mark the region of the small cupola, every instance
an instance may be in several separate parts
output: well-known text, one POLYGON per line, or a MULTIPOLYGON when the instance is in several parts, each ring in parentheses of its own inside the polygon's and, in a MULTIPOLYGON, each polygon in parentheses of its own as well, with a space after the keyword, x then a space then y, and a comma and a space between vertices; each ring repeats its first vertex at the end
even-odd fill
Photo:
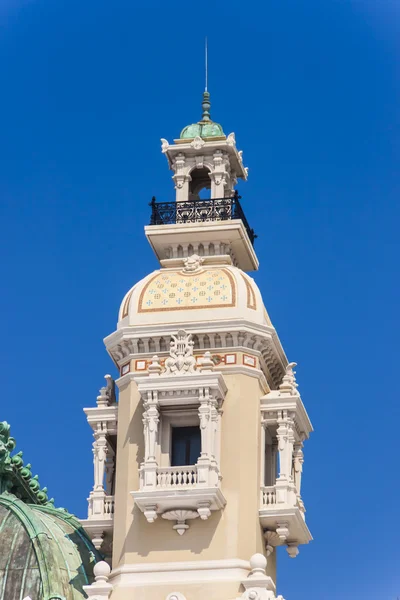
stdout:
POLYGON ((221 125, 213 121, 210 116, 210 93, 206 90, 203 94, 202 111, 202 118, 199 122, 186 126, 182 131, 180 135, 180 139, 185 140, 191 140, 197 137, 204 139, 214 138, 222 139, 226 138, 221 125))

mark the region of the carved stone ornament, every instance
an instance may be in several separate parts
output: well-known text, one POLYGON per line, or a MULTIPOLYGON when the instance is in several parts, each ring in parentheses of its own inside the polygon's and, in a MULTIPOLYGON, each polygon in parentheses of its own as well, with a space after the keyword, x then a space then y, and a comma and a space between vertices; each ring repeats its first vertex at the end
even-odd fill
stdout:
POLYGON ((169 520, 176 521, 176 523, 173 527, 174 531, 175 529, 179 535, 183 535, 190 526, 186 524, 186 520, 194 519, 200 517, 197 511, 182 509, 177 510, 171 510, 166 512, 162 514, 162 518, 169 520))
POLYGON ((161 141, 162 147, 161 145, 162 150, 162 153, 166 153, 169 147, 169 143, 166 139, 162 138, 161 137, 161 141))
POLYGON ((149 375, 158 376, 160 375, 162 371, 162 367, 160 363, 160 358, 156 355, 155 354, 152 358, 152 362, 151 363, 148 367, 148 371, 149 375))
POLYGON ((197 136, 196 136, 190 144, 190 146, 197 150, 202 148, 204 146, 205 142, 201 137, 197 136))
POLYGON ((250 559, 250 563, 251 571, 247 578, 241 582, 245 590, 241 597, 242 600, 275 600, 275 595, 271 586, 271 579, 266 574, 267 561, 264 555, 260 554, 255 554, 250 559))
POLYGON ((200 270, 201 266, 204 261, 204 258, 196 254, 191 255, 193 256, 187 257, 184 261, 184 271, 192 273, 200 270))
POLYGON ((178 189, 182 189, 184 185, 185 179, 183 176, 176 176, 175 178, 176 188, 178 189))
POLYGON ((198 367, 201 372, 209 372, 213 371, 215 365, 211 355, 210 351, 206 351, 203 357, 199 359, 198 363, 198 367))
POLYGON ((90 585, 82 586, 88 598, 92 598, 94 600, 109 600, 113 587, 109 582, 109 577, 111 570, 108 564, 103 561, 99 561, 101 562, 96 563, 93 569, 93 572, 95 577, 95 581, 90 585))
POLYGON ((115 382, 109 373, 104 376, 106 380, 106 386, 102 387, 99 391, 99 395, 97 398, 97 405, 100 407, 111 406, 109 405, 115 404, 116 400, 115 391, 115 382))
POLYGON ((165 371, 162 375, 182 375, 194 373, 196 369, 196 360, 193 355, 193 349, 194 343, 192 339, 192 334, 188 334, 183 330, 179 330, 176 336, 172 334, 172 340, 170 344, 170 355, 165 362, 165 371))
POLYGON ((282 380, 282 382, 279 388, 281 394, 294 395, 299 395, 297 389, 298 385, 296 382, 295 372, 294 369, 297 365, 297 363, 293 362, 287 365, 285 374, 282 380))
POLYGON ((267 557, 271 555, 273 552, 275 547, 281 544, 282 543, 280 538, 278 534, 274 531, 265 531, 264 533, 264 537, 266 541, 266 546, 267 557))
POLYGON ((295 558, 297 557, 299 553, 298 544, 294 542, 288 542, 287 547, 287 551, 289 555, 291 558, 295 558))
POLYGON ((235 146, 236 144, 235 135, 232 131, 227 137, 227 144, 231 146, 235 146))
POLYGON ((290 533, 289 530, 287 522, 281 522, 279 523, 278 523, 276 528, 276 532, 278 535, 281 542, 281 543, 285 543, 290 533))

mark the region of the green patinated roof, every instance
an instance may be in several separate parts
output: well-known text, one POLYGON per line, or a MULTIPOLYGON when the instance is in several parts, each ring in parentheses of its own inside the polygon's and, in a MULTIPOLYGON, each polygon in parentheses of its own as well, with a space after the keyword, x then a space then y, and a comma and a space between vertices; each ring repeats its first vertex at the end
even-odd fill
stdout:
POLYGON ((223 130, 221 125, 212 121, 210 117, 210 94, 206 90, 203 94, 203 100, 202 107, 203 111, 202 118, 199 122, 186 126, 182 131, 180 135, 180 139, 192 139, 198 136, 202 138, 225 137, 223 130))
POLYGON ((10 437, 10 426, 0 422, 0 600, 20 600, 28 596, 33 600, 81 600, 86 597, 82 587, 93 582, 93 566, 101 557, 86 534, 78 520, 64 509, 54 507, 52 501, 48 501, 46 491, 41 490, 37 478, 27 476, 25 469, 30 470, 29 466, 24 467, 21 452, 11 458, 10 453, 15 448, 15 440, 10 437))

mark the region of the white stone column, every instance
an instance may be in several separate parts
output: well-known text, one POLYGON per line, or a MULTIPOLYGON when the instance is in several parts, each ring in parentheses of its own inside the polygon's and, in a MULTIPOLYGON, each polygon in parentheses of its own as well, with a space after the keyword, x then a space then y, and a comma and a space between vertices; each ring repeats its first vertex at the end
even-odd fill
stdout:
POLYGON ((294 440, 295 442, 293 427, 294 427, 293 420, 286 411, 282 411, 279 415, 277 421, 278 422, 277 435, 280 467, 279 472, 279 480, 284 480, 288 482, 292 481, 292 472, 293 450, 294 440))
POLYGON ((175 183, 176 195, 176 202, 187 201, 189 198, 189 187, 190 175, 187 174, 188 168, 186 165, 186 158, 183 153, 179 153, 176 158, 174 162, 173 167, 174 172, 173 179, 175 183))
POLYGON ((212 420, 211 402, 210 393, 208 388, 201 388, 199 391, 199 400, 200 404, 199 409, 199 415, 201 438, 201 452, 198 461, 198 484, 206 486, 209 485, 209 476, 211 463, 212 441, 212 433, 214 426, 212 420))
POLYGON ((262 424, 261 433, 261 443, 260 454, 261 476, 261 484, 262 486, 266 485, 266 430, 266 426, 263 422, 262 424))
POLYGON ((272 482, 275 483, 278 475, 277 472, 277 459, 278 447, 276 442, 273 442, 271 446, 272 464, 272 482))
POLYGON ((225 197, 225 189, 227 177, 225 162, 223 153, 218 149, 213 156, 213 160, 214 166, 213 170, 210 174, 211 184, 211 198, 221 198, 225 197))
MULTIPOLYGON (((279 471, 279 476, 276 481, 276 494, 277 504, 285 504, 291 506, 296 505, 296 494, 292 476, 293 449, 294 441, 294 421, 287 411, 279 411, 277 421, 278 422, 277 435, 280 468, 279 471)), ((287 530, 287 525, 283 523, 280 526, 282 532, 287 530)))
POLYGON ((288 438, 287 423, 281 412, 279 417, 278 415, 277 423, 278 421, 277 435, 279 458, 279 473, 278 480, 284 481, 289 480, 289 476, 287 470, 287 450, 288 452, 287 442, 288 438))
POLYGON ((113 450, 109 446, 107 458, 105 466, 105 490, 107 495, 109 496, 113 495, 114 491, 113 487, 114 483, 115 463, 115 455, 113 450))
POLYGON ((303 466, 304 460, 304 456, 302 448, 303 448, 303 442, 297 442, 294 446, 294 459, 293 463, 294 469, 294 481, 297 493, 300 495, 301 493, 301 483, 303 466))
POLYGON ((94 464, 94 491, 103 490, 104 492, 104 483, 105 467, 108 449, 106 437, 107 430, 106 425, 101 422, 100 421, 94 434, 95 440, 93 444, 94 464))
POLYGON ((145 444, 145 463, 149 463, 156 462, 156 446, 158 430, 159 417, 157 392, 148 392, 147 400, 144 404, 145 411, 143 417, 145 444))
POLYGON ((142 481, 144 489, 155 488, 157 485, 157 471, 156 448, 158 432, 159 417, 158 402, 158 395, 156 391, 148 392, 146 401, 144 404, 145 411, 143 417, 145 448, 145 460, 142 469, 143 474, 142 481))

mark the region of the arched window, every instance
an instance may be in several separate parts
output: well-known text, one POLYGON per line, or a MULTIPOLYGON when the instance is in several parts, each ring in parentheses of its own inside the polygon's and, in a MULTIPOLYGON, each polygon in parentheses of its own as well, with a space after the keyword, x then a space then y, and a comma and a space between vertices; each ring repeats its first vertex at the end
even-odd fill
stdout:
POLYGON ((191 180, 189 183, 189 200, 208 199, 210 195, 208 191, 211 189, 211 181, 209 173, 209 169, 206 167, 199 167, 192 170, 190 174, 191 180))

